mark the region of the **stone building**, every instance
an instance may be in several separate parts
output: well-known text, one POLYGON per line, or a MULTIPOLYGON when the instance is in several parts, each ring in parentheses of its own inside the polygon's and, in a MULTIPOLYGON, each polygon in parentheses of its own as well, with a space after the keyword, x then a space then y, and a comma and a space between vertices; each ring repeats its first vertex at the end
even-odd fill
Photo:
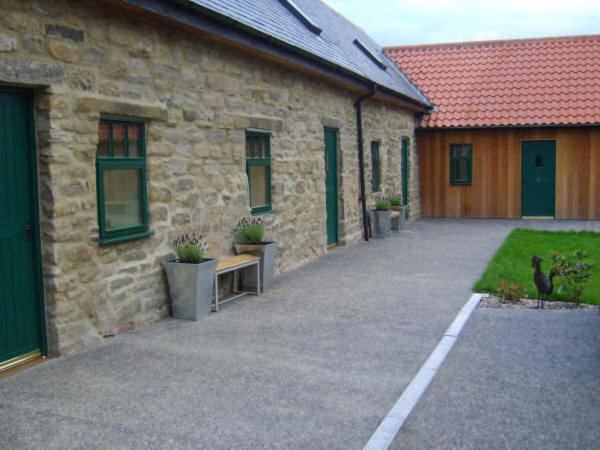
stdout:
POLYGON ((93 346, 104 339, 168 316, 168 295, 161 262, 172 255, 171 241, 182 232, 200 232, 208 242, 208 256, 218 258, 232 254, 235 224, 250 213, 263 214, 267 238, 279 241, 278 270, 284 272, 326 254, 329 244, 347 245, 363 238, 357 113, 356 100, 367 95, 361 104, 364 157, 366 206, 373 207, 373 190, 396 194, 405 188, 412 216, 419 216, 418 165, 414 143, 414 120, 431 105, 365 33, 318 0, 254 0, 225 2, 146 0, 101 1, 49 0, 0 0, 0 281, 0 305, 6 313, 0 317, 0 364, 45 353, 64 354, 93 346), (336 164, 326 164, 324 133, 333 133, 336 164), (335 190, 326 189, 326 171, 337 166, 335 190), (408 170, 405 184, 401 176, 403 163, 408 170), (327 195, 336 207, 327 211, 327 195))

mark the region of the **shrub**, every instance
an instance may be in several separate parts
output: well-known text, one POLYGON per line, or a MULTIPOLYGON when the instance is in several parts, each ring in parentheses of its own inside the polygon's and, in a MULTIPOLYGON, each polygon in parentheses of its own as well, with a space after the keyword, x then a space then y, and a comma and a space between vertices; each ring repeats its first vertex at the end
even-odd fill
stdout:
POLYGON ((205 245, 200 235, 196 236, 195 234, 189 235, 190 234, 185 234, 175 239, 173 244, 175 252, 180 263, 198 264, 204 260, 205 249, 205 245))
POLYGON ((500 296, 503 301, 508 301, 515 302, 519 301, 525 297, 526 289, 524 285, 520 283, 516 283, 505 279, 499 280, 499 286, 496 293, 500 296))
POLYGON ((242 219, 241 219, 237 226, 236 225, 235 233, 240 243, 258 243, 262 241, 264 234, 264 228, 262 223, 262 219, 254 217, 247 217, 242 219))
POLYGON ((552 277, 559 276, 564 276, 568 270, 568 261, 566 257, 556 251, 552 251, 550 255, 551 265, 552 263, 550 274, 552 277))
POLYGON ((402 206, 402 197, 399 195, 394 195, 390 198, 390 202, 391 206, 402 206))
POLYGON ((376 201, 376 210, 379 211, 388 211, 390 208, 390 202, 387 200, 381 199, 376 201))
POLYGON ((563 264, 560 271, 561 279, 559 290, 566 290, 579 308, 579 306, 583 292, 587 284, 592 278, 591 270, 594 264, 586 261, 587 253, 582 250, 578 250, 573 253, 574 261, 572 262, 566 262, 566 258, 562 258, 563 264))

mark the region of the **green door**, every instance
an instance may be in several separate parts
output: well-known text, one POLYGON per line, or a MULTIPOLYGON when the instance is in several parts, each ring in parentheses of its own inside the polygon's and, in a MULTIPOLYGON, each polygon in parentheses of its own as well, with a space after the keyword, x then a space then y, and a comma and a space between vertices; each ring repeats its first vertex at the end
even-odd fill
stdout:
POLYGON ((555 141, 524 141, 522 144, 522 216, 537 217, 554 217, 555 213, 555 178, 556 162, 555 141))
POLYGON ((337 130, 325 129, 325 155, 326 177, 326 199, 327 221, 327 241, 328 245, 338 245, 338 206, 337 161, 337 130))
POLYGON ((403 205, 408 205, 409 193, 409 141, 406 137, 402 139, 401 158, 401 163, 402 185, 402 195, 403 205))
POLYGON ((0 90, 0 367, 7 367, 11 361, 42 350, 41 308, 37 293, 36 248, 34 244, 34 203, 32 166, 33 144, 31 129, 31 98, 25 93, 0 90))

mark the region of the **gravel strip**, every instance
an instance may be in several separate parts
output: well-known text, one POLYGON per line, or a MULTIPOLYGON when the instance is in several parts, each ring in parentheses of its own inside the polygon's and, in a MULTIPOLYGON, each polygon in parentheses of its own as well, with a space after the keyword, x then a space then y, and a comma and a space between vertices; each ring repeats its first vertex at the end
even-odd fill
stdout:
MULTIPOLYGON (((482 298, 478 306, 480 308, 516 309, 537 309, 537 300, 531 299, 524 299, 517 301, 513 301, 503 300, 498 297, 490 295, 482 298)), ((544 301, 544 309, 553 310, 578 310, 591 310, 599 307, 597 305, 583 304, 583 303, 577 308, 575 303, 558 301, 544 301)))

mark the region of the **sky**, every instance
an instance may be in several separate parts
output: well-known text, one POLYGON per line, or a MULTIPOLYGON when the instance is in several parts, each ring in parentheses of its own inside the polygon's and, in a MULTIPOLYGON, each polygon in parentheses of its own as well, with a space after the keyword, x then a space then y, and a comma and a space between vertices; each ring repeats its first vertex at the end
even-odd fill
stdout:
POLYGON ((600 0, 415 0, 324 0, 353 22, 364 29, 377 43, 383 46, 480 40, 521 38, 581 34, 600 34, 600 0))

